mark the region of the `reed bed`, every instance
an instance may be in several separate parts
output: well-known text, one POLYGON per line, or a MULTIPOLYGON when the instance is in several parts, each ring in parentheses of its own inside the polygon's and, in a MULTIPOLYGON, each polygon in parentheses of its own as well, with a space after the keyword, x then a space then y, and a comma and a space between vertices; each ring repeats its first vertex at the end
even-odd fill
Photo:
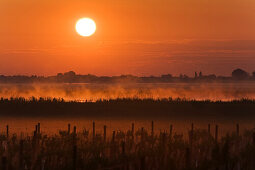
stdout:
POLYGON ((243 118, 245 117, 251 120, 255 119, 254 111, 255 107, 255 100, 244 99, 240 100, 224 101, 196 100, 183 99, 179 98, 175 99, 170 98, 166 99, 158 99, 158 100, 147 98, 149 99, 128 98, 109 100, 99 100, 95 102, 88 101, 84 102, 74 101, 64 101, 63 99, 39 98, 32 98, 29 100, 22 98, 9 98, 11 99, 0 98, 0 116, 25 117, 66 117, 64 118, 82 117, 91 118, 93 121, 95 117, 104 118, 122 118, 120 119, 129 118, 146 118, 150 117, 149 120, 154 120, 157 118, 172 118, 176 117, 193 118, 205 118, 209 117, 213 120, 220 117, 224 117, 224 119, 239 118, 243 118))
POLYGON ((130 129, 126 131, 113 131, 109 134, 106 124, 100 132, 96 131, 96 122, 91 123, 92 130, 84 129, 78 132, 76 127, 68 124, 65 130, 60 130, 58 134, 48 136, 46 133, 42 133, 40 122, 35 127, 33 134, 29 135, 18 135, 14 133, 10 134, 8 124, 5 131, 0 136, 0 147, 1 169, 5 170, 9 169, 48 170, 68 169, 77 170, 85 169, 98 170, 154 170, 159 169, 188 170, 192 169, 235 170, 244 169, 251 170, 255 169, 255 129, 243 130, 241 134, 239 124, 236 125, 235 131, 220 137, 218 133, 220 127, 217 125, 212 127, 209 123, 207 129, 199 129, 192 123, 189 130, 180 134, 176 133, 173 125, 169 124, 169 129, 166 129, 156 134, 153 120, 150 129, 146 129, 142 127, 135 127, 134 123, 130 124, 130 129), (187 134, 188 138, 183 136, 187 134))

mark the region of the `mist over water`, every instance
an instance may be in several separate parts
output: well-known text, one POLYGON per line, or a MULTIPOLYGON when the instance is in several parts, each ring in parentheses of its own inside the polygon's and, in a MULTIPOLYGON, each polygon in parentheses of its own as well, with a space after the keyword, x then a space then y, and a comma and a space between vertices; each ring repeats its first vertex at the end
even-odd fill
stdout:
POLYGON ((218 100, 227 101, 237 99, 247 98, 251 99, 255 99, 255 82, 245 82, 240 83, 154 83, 149 83, 117 84, 47 84, 0 84, 0 97, 6 98, 17 97, 23 97, 29 99, 32 97, 41 98, 39 97, 48 98, 62 98, 67 101, 73 100, 78 101, 95 101, 101 99, 131 98, 151 98, 155 99, 172 98, 182 98, 200 100, 218 100))
MULTIPOLYGON (((181 83, 131 84, 0 84, 0 97, 6 98, 17 97, 23 97, 29 100, 32 96, 37 98, 41 97, 46 98, 62 98, 67 101, 73 100, 80 101, 95 101, 101 99, 132 98, 149 98, 160 99, 172 97, 173 98, 183 98, 201 100, 209 99, 212 100, 220 100, 227 101, 235 99, 240 99, 244 98, 255 99, 255 83, 251 82, 247 83, 181 83)), ((199 119, 195 116, 192 120, 190 117, 184 118, 168 117, 160 118, 156 116, 153 118, 144 117, 139 119, 135 117, 130 119, 123 118, 115 119, 111 118, 105 119, 105 117, 100 118, 96 117, 84 118, 71 118, 73 119, 62 117, 57 118, 31 117, 32 118, 24 117, 4 117, 0 115, 1 121, 0 131, 4 131, 7 124, 10 126, 10 132, 20 133, 22 132, 31 134, 33 131, 34 125, 40 122, 42 126, 42 131, 49 134, 53 134, 58 133, 58 130, 63 130, 67 128, 67 124, 70 123, 77 126, 77 130, 81 131, 85 128, 91 130, 92 121, 96 121, 96 128, 97 132, 102 132, 104 125, 107 125, 107 129, 109 134, 114 130, 127 130, 131 128, 131 123, 135 122, 135 128, 145 127, 144 128, 149 130, 151 118, 155 121, 155 131, 158 132, 161 130, 168 130, 170 122, 174 125, 174 131, 180 133, 186 132, 190 128, 190 124, 194 123, 196 128, 207 128, 207 124, 211 122, 211 125, 218 124, 220 127, 219 135, 232 131, 235 127, 235 123, 240 123, 241 129, 254 128, 254 120, 249 117, 226 119, 224 116, 211 119, 211 117, 199 119)))

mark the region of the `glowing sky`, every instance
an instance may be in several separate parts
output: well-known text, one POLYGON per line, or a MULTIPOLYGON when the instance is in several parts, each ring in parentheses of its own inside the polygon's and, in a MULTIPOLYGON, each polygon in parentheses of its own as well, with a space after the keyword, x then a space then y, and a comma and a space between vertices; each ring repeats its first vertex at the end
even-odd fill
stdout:
POLYGON ((157 75, 169 73, 176 75, 182 73, 193 75, 193 72, 201 70, 205 73, 213 73, 227 75, 235 68, 240 67, 250 72, 255 70, 255 0, 249 0, 85 0, 0 0, 0 74, 50 75, 71 70, 81 74, 112 75, 128 74, 141 75, 157 75), (75 30, 75 23, 81 17, 89 17, 94 19, 97 25, 97 32, 92 37, 80 37, 75 30))

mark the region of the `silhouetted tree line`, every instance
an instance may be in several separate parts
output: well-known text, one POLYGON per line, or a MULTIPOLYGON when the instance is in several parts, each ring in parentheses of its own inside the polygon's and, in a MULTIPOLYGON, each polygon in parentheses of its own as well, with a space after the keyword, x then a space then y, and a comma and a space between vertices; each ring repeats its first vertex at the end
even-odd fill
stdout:
POLYGON ((179 76, 173 76, 169 74, 158 76, 152 76, 140 77, 131 75, 109 76, 98 76, 89 74, 85 75, 81 75, 74 73, 76 72, 71 71, 64 73, 59 73, 55 76, 35 76, 37 75, 29 76, 20 75, 10 76, 0 75, 0 83, 125 83, 129 82, 138 83, 162 83, 167 82, 165 83, 176 82, 212 82, 219 81, 217 82, 245 81, 255 81, 255 70, 251 75, 244 70, 240 69, 235 69, 230 76, 217 76, 213 74, 208 75, 204 75, 201 71, 198 74, 196 71, 194 77, 190 77, 184 74, 180 74, 179 76))

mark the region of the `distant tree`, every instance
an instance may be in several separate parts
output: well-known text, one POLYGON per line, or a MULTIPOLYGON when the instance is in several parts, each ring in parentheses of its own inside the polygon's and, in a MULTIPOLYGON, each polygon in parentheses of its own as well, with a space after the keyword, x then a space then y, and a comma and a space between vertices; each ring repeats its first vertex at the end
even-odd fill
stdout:
POLYGON ((64 77, 63 73, 58 73, 56 79, 58 82, 62 82, 63 80, 63 75, 64 77))
POLYGON ((63 74, 66 76, 70 76, 71 77, 76 75, 77 74, 73 71, 70 71, 63 74))
POLYGON ((180 74, 179 77, 181 80, 183 78, 183 74, 180 74))
POLYGON ((166 79, 171 79, 172 77, 172 75, 170 74, 166 74, 168 75, 161 75, 161 78, 166 79))
POLYGON ((71 83, 75 82, 76 77, 76 73, 74 71, 70 71, 65 73, 64 74, 64 81, 67 82, 71 83))
POLYGON ((203 77, 202 72, 200 70, 199 75, 200 78, 203 77))
POLYGON ((161 79, 159 80, 166 82, 170 82, 172 80, 173 76, 171 74, 167 74, 165 75, 161 75, 161 79))
POLYGON ((63 76, 63 73, 58 73, 57 76, 59 77, 63 76))
POLYGON ((198 76, 196 71, 195 74, 195 78, 199 77, 198 76))
POLYGON ((188 75, 184 74, 183 77, 183 78, 188 79, 189 78, 188 75))
POLYGON ((249 78, 249 74, 245 71, 241 69, 237 68, 239 69, 235 69, 232 73, 232 78, 242 80, 242 79, 246 79, 249 78))

